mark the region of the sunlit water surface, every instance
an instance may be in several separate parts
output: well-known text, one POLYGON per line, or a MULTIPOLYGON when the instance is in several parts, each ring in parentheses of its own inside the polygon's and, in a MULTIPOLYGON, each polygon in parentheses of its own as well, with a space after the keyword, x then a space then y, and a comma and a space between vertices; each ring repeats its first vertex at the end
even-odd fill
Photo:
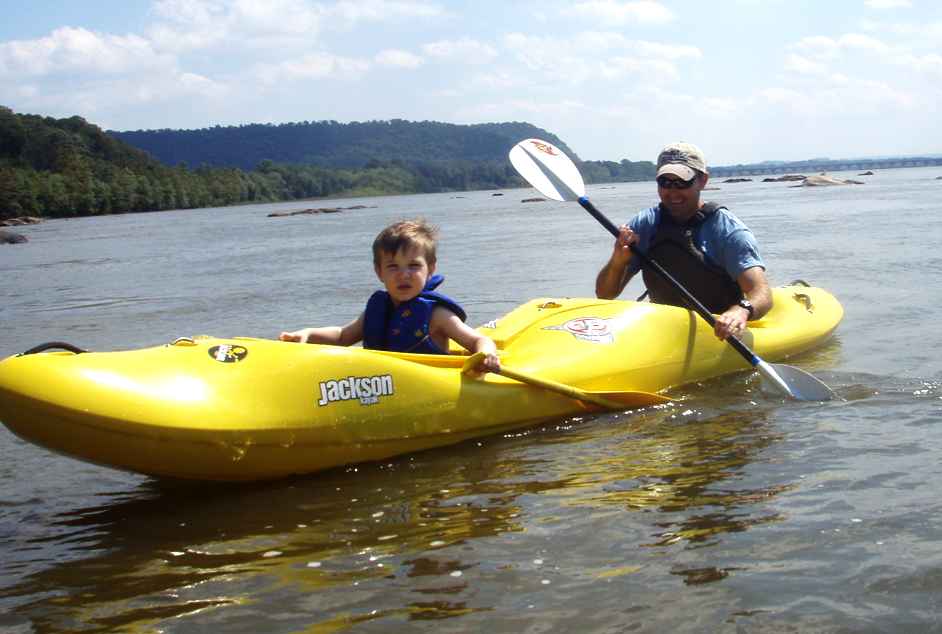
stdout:
MULTIPOLYGON (((746 373, 673 391, 680 403, 671 407, 562 420, 511 434, 291 480, 245 486, 175 486, 58 457, 0 429, 0 630, 7 632, 262 632, 407 631, 573 632, 672 631, 942 631, 942 389, 940 300, 942 189, 937 167, 879 171, 859 187, 793 188, 786 183, 714 183, 710 198, 724 202, 749 224, 760 239, 773 284, 800 278, 833 291, 844 304, 846 318, 828 346, 792 361, 830 384, 843 399, 823 404, 782 402, 746 373)), ((520 203, 532 190, 334 200, 333 205, 369 207, 335 214, 268 218, 268 212, 328 205, 322 201, 53 221, 19 229, 31 242, 0 248, 0 356, 17 353, 43 341, 64 340, 96 351, 140 347, 197 334, 273 337, 284 328, 342 323, 355 316, 377 285, 369 258, 372 239, 387 222, 420 214, 442 227, 438 267, 448 278, 442 289, 464 301, 472 325, 489 321, 534 296, 591 296, 596 271, 609 255, 611 237, 574 203, 520 203)), ((594 203, 619 223, 654 199, 651 183, 589 187, 594 203)))

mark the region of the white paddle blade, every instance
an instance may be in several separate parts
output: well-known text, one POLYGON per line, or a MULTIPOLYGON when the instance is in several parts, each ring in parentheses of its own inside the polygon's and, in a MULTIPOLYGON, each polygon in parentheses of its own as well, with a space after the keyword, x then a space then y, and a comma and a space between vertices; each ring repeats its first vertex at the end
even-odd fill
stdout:
POLYGON ((575 201, 585 195, 584 182, 576 166, 560 149, 548 142, 537 139, 527 139, 516 144, 509 153, 511 163, 521 176, 544 196, 559 201, 575 201))
POLYGON ((802 401, 824 401, 833 400, 836 396, 832 390, 824 383, 809 373, 797 367, 779 364, 772 364, 777 373, 787 384, 795 399, 802 401))
POLYGON ((771 364, 760 360, 756 366, 763 378, 788 397, 801 401, 826 401, 834 399, 835 395, 829 387, 808 372, 792 366, 780 364, 771 364))

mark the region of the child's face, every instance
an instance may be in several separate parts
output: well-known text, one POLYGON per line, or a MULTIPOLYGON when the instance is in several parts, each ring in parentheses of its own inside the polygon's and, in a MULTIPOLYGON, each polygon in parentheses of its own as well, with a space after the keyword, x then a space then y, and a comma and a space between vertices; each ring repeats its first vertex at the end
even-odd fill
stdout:
POLYGON ((410 249, 400 249, 395 255, 382 251, 379 265, 375 268, 378 278, 383 282, 395 305, 413 299, 422 291, 429 277, 434 271, 434 265, 429 265, 422 250, 417 246, 410 249))

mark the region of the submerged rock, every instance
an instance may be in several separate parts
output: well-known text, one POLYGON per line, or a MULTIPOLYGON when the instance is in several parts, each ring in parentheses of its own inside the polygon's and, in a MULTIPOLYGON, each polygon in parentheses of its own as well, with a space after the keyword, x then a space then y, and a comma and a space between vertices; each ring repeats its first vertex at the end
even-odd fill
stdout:
POLYGON ((802 183, 793 187, 829 186, 855 184, 865 184, 861 181, 840 179, 824 174, 807 176, 802 183))
POLYGON ((778 182, 799 181, 803 181, 806 177, 805 175, 797 174, 787 174, 780 177, 776 177, 764 178, 762 182, 778 182))
POLYGON ((35 224, 42 222, 44 218, 29 216, 21 216, 19 217, 14 217, 0 220, 0 226, 17 226, 35 224))
POLYGON ((269 213, 267 217, 286 217, 300 215, 306 215, 323 214, 338 213, 344 210, 353 210, 371 208, 375 208, 375 206, 355 205, 354 206, 344 207, 311 208, 293 211, 277 212, 269 213))
POLYGON ((27 237, 15 232, 6 230, 0 230, 0 244, 15 244, 29 242, 27 237))

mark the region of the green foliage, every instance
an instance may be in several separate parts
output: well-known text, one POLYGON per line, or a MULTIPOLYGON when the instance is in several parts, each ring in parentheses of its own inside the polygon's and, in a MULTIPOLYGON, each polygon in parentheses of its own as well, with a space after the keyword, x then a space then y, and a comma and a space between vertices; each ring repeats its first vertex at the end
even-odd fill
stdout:
POLYGON ((653 180, 656 172, 655 165, 649 161, 633 162, 626 160, 620 162, 604 161, 587 161, 580 164, 580 170, 586 182, 591 183, 603 183, 631 181, 653 180))
POLYGON ((8 108, 0 106, 0 160, 7 158, 13 158, 19 156, 27 140, 26 131, 19 118, 8 108))
MULTIPOLYGON (((506 159, 508 149, 520 139, 538 136, 552 141, 574 156, 556 137, 525 122, 461 126, 432 122, 413 123, 400 120, 346 124, 334 122, 246 126, 189 131, 158 131, 108 134, 78 116, 62 119, 20 114, 0 106, 0 219, 23 215, 61 217, 205 207, 346 195, 371 195, 493 189, 525 185, 506 159), (164 156, 165 165, 121 139, 137 142, 148 137, 160 147, 190 149, 164 156), (200 165, 192 171, 187 165, 200 165)), ((647 162, 587 162, 580 164, 588 183, 653 178, 653 165, 647 162)))
POLYGON ((355 122, 344 124, 331 121, 288 123, 279 125, 259 124, 207 128, 194 130, 163 130, 111 131, 112 136, 147 152, 169 166, 184 162, 193 165, 223 166, 251 170, 265 160, 281 164, 309 164, 323 167, 353 169, 365 167, 372 161, 386 162, 395 161, 410 165, 426 162, 450 161, 456 158, 468 161, 505 161, 507 153, 516 142, 531 137, 543 138, 557 145, 573 156, 569 149, 554 135, 530 124, 521 122, 460 125, 428 121, 414 122, 396 119, 388 121, 355 122))

